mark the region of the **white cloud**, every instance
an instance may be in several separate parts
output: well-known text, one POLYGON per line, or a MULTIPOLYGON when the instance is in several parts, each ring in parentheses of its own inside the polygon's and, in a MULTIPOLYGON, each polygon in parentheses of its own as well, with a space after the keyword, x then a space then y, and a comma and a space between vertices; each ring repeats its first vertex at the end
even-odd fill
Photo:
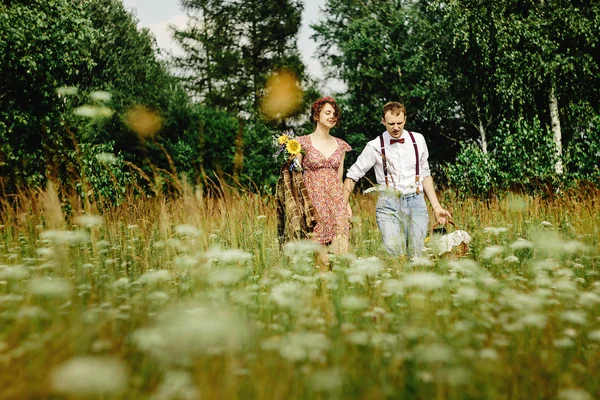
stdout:
POLYGON ((146 27, 152 32, 156 39, 158 47, 162 50, 168 53, 176 54, 181 53, 181 49, 175 41, 173 40, 171 31, 168 26, 174 26, 179 29, 186 28, 189 18, 185 15, 178 15, 169 18, 167 20, 152 24, 146 25, 141 25, 142 27, 146 27))

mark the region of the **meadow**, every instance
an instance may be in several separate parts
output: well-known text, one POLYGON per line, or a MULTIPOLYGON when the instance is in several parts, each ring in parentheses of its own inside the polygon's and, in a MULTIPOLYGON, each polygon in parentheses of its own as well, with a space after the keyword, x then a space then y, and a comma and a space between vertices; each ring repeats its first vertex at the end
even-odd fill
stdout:
POLYGON ((320 273, 314 266, 312 242, 296 242, 278 246, 274 198, 231 188, 204 190, 187 187, 176 197, 129 198, 123 205, 103 212, 66 216, 53 188, 2 200, 0 222, 0 398, 5 399, 346 399, 550 399, 580 400, 600 398, 600 207, 598 190, 581 190, 547 198, 513 195, 490 201, 462 200, 449 190, 439 196, 460 228, 469 232, 473 239, 466 258, 430 256, 410 261, 388 257, 383 253, 375 220, 375 195, 357 195, 353 200, 352 253, 334 258, 332 273, 320 273))

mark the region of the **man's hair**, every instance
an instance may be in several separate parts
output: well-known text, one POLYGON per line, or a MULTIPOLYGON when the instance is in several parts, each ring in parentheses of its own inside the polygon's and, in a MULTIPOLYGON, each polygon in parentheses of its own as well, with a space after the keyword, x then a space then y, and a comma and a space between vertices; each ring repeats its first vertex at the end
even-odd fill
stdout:
POLYGON ((394 101, 390 101, 383 106, 383 111, 382 118, 385 119, 385 116, 387 112, 391 112, 393 114, 392 115, 396 116, 403 112, 406 117, 406 109, 404 105, 398 102, 394 101))
POLYGON ((341 115, 341 111, 335 100, 331 97, 323 97, 315 102, 311 108, 310 121, 314 124, 316 124, 322 109, 325 104, 329 104, 333 107, 334 111, 334 116, 337 120, 337 123, 339 123, 341 115))

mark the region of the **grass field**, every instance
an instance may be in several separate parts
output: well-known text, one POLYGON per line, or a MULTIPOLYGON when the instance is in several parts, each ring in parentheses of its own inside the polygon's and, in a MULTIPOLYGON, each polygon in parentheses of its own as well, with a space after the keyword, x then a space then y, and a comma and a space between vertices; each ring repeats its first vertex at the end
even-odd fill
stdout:
POLYGON ((333 273, 320 273, 313 267, 312 243, 294 243, 278 248, 274 200, 238 190, 199 192, 189 188, 177 198, 132 199, 114 210, 65 218, 54 191, 26 194, 2 203, 0 234, 0 398, 176 399, 600 399, 600 193, 580 191, 549 199, 513 195, 494 201, 459 200, 449 191, 440 196, 459 226, 473 237, 468 257, 455 260, 433 257, 408 262, 384 256, 375 220, 373 195, 355 196, 351 254, 333 259, 333 273))

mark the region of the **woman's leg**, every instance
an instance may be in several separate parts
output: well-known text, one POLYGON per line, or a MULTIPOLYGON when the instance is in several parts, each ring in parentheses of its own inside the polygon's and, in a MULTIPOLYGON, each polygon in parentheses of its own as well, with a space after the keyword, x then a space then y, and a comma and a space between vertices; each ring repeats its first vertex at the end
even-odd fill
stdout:
POLYGON ((324 245, 322 245, 320 249, 316 254, 316 263, 320 270, 320 271, 325 272, 330 271, 331 269, 329 260, 328 247, 324 245))
POLYGON ((330 249, 331 248, 333 254, 343 254, 348 252, 349 250, 349 238, 347 235, 341 234, 337 234, 339 235, 335 236, 331 243, 330 249))

